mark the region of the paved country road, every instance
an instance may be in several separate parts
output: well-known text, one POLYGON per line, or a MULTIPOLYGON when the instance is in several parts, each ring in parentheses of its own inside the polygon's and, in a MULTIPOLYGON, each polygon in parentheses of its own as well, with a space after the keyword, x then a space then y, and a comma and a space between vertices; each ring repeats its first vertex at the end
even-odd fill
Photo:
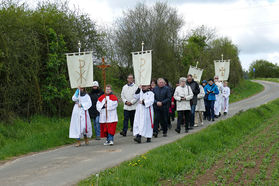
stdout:
MULTIPOLYGON (((176 134, 173 129, 169 131, 167 138, 160 136, 156 139, 152 139, 152 143, 135 144, 131 133, 128 133, 128 137, 123 137, 118 134, 115 137, 115 145, 111 147, 103 147, 103 141, 92 141, 89 146, 84 146, 77 148, 71 145, 48 151, 22 157, 6 163, 0 166, 0 185, 52 185, 72 185, 77 183, 78 181, 107 168, 112 167, 143 153, 157 147, 174 141, 186 135, 187 134, 176 134)), ((230 105, 230 113, 226 118, 232 116, 242 110, 244 111, 251 108, 264 104, 279 97, 279 84, 277 84, 272 82, 256 81, 264 85, 265 90, 258 94, 247 99, 234 103, 230 105)), ((189 133, 193 133, 198 131, 212 123, 206 122, 203 127, 197 127, 189 133)), ((223 116, 222 119, 226 119, 223 116)))

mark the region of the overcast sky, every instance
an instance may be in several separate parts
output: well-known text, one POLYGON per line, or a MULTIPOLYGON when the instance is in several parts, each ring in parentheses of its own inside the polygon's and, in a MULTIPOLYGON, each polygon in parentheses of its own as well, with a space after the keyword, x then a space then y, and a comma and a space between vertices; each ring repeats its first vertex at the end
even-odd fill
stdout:
MULTIPOLYGON (((185 22, 185 26, 181 32, 186 32, 189 28, 193 28, 200 25, 205 25, 212 28, 215 28, 219 36, 225 36, 230 38, 240 49, 240 59, 244 69, 248 69, 250 63, 257 59, 265 59, 275 63, 279 64, 279 0, 168 0, 169 5, 177 9, 179 14, 182 16, 185 22)), ((70 7, 74 6, 79 8, 84 12, 88 13, 99 26, 112 26, 116 18, 122 16, 123 11, 133 8, 138 2, 144 2, 150 6, 154 4, 157 0, 70 0, 70 7)), ((164 2, 167 0, 160 0, 164 2)))

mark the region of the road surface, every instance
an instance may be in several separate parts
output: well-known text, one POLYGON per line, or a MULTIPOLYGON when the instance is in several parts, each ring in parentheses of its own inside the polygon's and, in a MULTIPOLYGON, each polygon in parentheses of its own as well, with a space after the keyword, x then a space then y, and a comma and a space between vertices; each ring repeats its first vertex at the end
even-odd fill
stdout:
MULTIPOLYGON (((152 143, 135 144, 131 133, 128 133, 127 137, 123 137, 118 134, 115 137, 115 145, 107 147, 103 146, 104 140, 98 141, 92 140, 89 146, 84 146, 77 148, 72 145, 66 146, 56 149, 22 157, 8 162, 0 166, 0 185, 65 185, 72 185, 77 183, 78 181, 107 168, 117 165, 126 160, 131 159, 136 156, 144 153, 154 148, 174 141, 188 134, 175 134, 174 128, 168 132, 168 137, 162 137, 162 134, 157 138, 152 139, 152 143)), ((221 119, 225 119, 234 115, 240 111, 244 111, 250 108, 253 108, 273 100, 279 97, 279 84, 262 81, 257 81, 265 87, 264 91, 247 99, 231 104, 229 113, 226 118, 222 117, 221 119)), ((212 122, 205 122, 204 126, 195 128, 194 130, 191 130, 189 134, 194 133, 212 124, 212 122)))

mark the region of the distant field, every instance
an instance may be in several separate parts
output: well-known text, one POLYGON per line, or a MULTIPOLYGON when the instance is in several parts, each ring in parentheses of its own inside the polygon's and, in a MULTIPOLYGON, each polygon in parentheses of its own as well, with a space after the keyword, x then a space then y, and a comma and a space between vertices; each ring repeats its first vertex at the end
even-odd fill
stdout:
POLYGON ((192 185, 230 185, 278 185, 279 179, 279 99, 270 103, 238 114, 233 117, 215 124, 204 129, 197 133, 189 135, 175 142, 157 148, 152 150, 147 153, 125 162, 113 168, 100 172, 98 177, 93 176, 80 182, 79 185, 192 185))
POLYGON ((279 83, 279 78, 257 78, 257 80, 261 80, 274 82, 279 83))

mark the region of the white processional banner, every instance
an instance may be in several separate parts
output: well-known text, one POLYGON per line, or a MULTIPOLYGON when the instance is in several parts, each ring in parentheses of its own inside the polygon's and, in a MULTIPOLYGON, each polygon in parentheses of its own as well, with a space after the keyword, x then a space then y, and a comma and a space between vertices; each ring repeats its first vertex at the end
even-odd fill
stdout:
POLYGON ((223 81, 227 81, 229 77, 230 67, 230 60, 216 60, 214 61, 215 67, 215 76, 216 74, 219 78, 219 80, 223 81))
POLYGON ((78 86, 85 87, 89 87, 93 86, 93 63, 92 52, 82 52, 80 53, 70 53, 66 54, 67 56, 67 63, 69 76, 71 87, 72 88, 77 88, 78 86))
POLYGON ((151 80, 152 68, 152 51, 150 50, 146 51, 144 51, 142 55, 142 52, 132 52, 133 68, 134 69, 135 83, 138 85, 150 85, 151 80))
POLYGON ((196 82, 200 82, 202 75, 203 71, 204 70, 196 67, 190 66, 188 73, 189 75, 190 73, 196 82))

